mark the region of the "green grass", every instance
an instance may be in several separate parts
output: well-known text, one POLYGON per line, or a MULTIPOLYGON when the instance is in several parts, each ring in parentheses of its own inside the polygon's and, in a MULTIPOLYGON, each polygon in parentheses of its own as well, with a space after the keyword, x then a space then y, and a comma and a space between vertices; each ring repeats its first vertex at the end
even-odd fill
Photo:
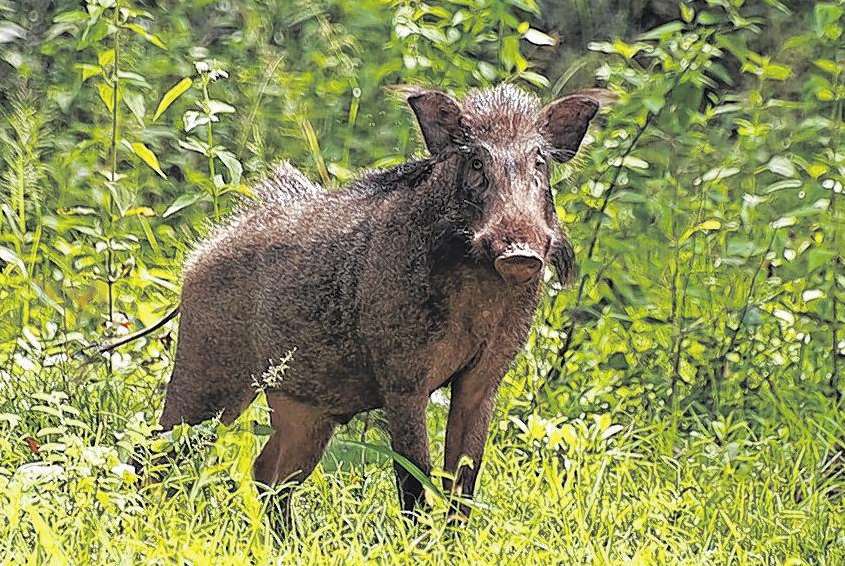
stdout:
MULTIPOLYGON (((456 528, 446 525, 447 503, 431 495, 432 509, 415 525, 399 517, 391 463, 342 441, 362 439, 362 420, 341 429, 319 468, 294 494, 295 530, 285 535, 273 528, 274 512, 250 480, 250 465, 262 442, 266 409, 260 401, 231 429, 217 425, 218 439, 212 440, 213 425, 182 429, 168 442, 149 429, 160 398, 154 388, 152 406, 130 378, 69 386, 72 396, 38 393, 40 386, 57 385, 58 373, 33 370, 12 383, 4 379, 0 430, 0 555, 6 563, 93 564, 389 563, 744 564, 845 564, 845 479, 842 474, 842 415, 820 397, 792 398, 788 405, 763 395, 745 410, 711 420, 690 410, 685 416, 609 414, 548 420, 535 414, 521 421, 511 400, 521 376, 511 375, 500 400, 478 490, 478 506, 467 524, 456 528), (132 449, 154 454, 176 443, 181 449, 177 460, 155 459, 163 482, 140 485, 121 463, 132 449), (25 439, 37 440, 37 454, 25 439)), ((429 419, 435 458, 441 455, 445 406, 433 403, 429 419)), ((363 437, 378 446, 387 442, 377 427, 370 426, 363 437)))

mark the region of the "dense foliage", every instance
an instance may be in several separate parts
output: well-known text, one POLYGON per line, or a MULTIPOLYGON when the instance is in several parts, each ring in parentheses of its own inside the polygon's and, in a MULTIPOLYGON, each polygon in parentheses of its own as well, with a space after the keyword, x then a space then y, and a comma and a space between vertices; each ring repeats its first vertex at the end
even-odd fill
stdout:
MULTIPOLYGON (((845 560, 845 382, 845 297, 843 185, 845 181, 845 3, 721 0, 662 2, 491 0, 372 0, 163 2, 117 0, 0 2, 0 557, 13 563, 355 562, 396 560, 579 563, 842 564, 845 560), (250 464, 268 432, 262 400, 231 428, 214 422, 162 436, 154 428, 173 354, 174 325, 105 357, 93 355, 89 345, 151 325, 177 303, 183 256, 275 160, 288 159, 328 186, 340 186, 360 168, 392 166, 420 150, 412 120, 386 86, 414 81, 457 92, 510 80, 548 99, 583 86, 605 86, 620 98, 593 129, 579 158, 553 174, 558 213, 576 245, 581 274, 573 290, 550 284, 529 343, 506 378, 487 451, 476 510, 459 537, 446 524, 444 494, 432 488, 433 509, 417 527, 398 518, 388 451, 377 415, 363 416, 341 430, 316 474, 296 492, 296 531, 281 538, 251 480, 250 464), (131 456, 161 469, 163 483, 137 486, 131 456), (176 463, 155 457, 175 444, 182 454, 176 463)), ((446 399, 436 393, 430 412, 435 452, 441 451, 446 399)))

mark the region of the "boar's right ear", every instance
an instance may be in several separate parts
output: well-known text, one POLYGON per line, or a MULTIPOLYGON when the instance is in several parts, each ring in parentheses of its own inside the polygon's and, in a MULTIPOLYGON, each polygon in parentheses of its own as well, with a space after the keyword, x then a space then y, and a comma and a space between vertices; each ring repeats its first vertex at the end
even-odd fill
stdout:
POLYGON ((464 142, 465 132, 460 107, 455 100, 443 92, 412 87, 398 87, 405 96, 407 102, 416 115, 427 148, 430 154, 435 155, 452 146, 459 145, 464 142))

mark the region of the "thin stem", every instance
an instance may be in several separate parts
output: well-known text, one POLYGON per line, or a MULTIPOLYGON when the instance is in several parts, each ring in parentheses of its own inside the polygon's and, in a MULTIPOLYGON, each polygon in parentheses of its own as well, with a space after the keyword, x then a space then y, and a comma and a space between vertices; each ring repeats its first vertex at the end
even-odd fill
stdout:
MULTIPOLYGON (((838 322, 839 303, 837 291, 836 267, 843 265, 843 258, 838 252, 832 263, 834 267, 831 273, 830 293, 832 305, 832 320, 830 324, 831 340, 831 361, 832 367, 829 383, 837 403, 842 402, 843 394, 839 389, 839 356, 838 351, 839 347, 838 322)), ((840 97, 833 103, 832 116, 832 121, 835 126, 834 134, 831 141, 831 145, 834 162, 839 148, 839 143, 843 114, 842 98, 840 97)), ((832 189, 829 208, 832 222, 832 232, 831 236, 832 250, 840 250, 838 240, 837 191, 832 189)), ((834 92, 838 91, 839 81, 839 74, 834 79, 834 92)), ((834 49, 834 60, 837 59, 838 49, 834 49)))
MULTIPOLYGON (((16 173, 18 186, 15 194, 13 195, 18 209, 18 220, 20 237, 15 239, 15 246, 17 254, 22 257, 25 244, 26 228, 26 216, 25 207, 26 205, 25 158, 22 154, 15 162, 17 169, 16 173)), ((28 292, 24 301, 22 301, 22 327, 29 323, 30 309, 30 295, 28 292)))
MULTIPOLYGON (((115 4, 113 15, 115 29, 113 39, 114 59, 112 77, 112 121, 110 154, 111 166, 109 182, 113 185, 117 182, 117 144, 119 127, 118 118, 118 98, 120 83, 119 72, 120 50, 119 3, 115 4)), ((111 190, 106 194, 108 218, 107 231, 106 236, 107 240, 106 277, 108 293, 108 316, 110 325, 114 323, 114 281, 113 277, 114 269, 114 260, 112 246, 113 225, 114 221, 113 214, 114 205, 111 190)), ((108 370, 111 375, 113 369, 112 356, 108 356, 108 370)))
POLYGON ((243 152, 259 107, 270 81, 273 77, 278 66, 284 58, 280 55, 274 62, 265 75, 264 80, 260 88, 254 105, 248 117, 242 133, 237 152, 239 159, 243 159, 243 152))
POLYGON ((15 161, 19 169, 16 173, 18 185, 17 195, 18 221, 20 231, 22 235, 26 233, 26 208, 25 210, 26 201, 25 162, 23 157, 15 161))
MULTIPOLYGON (((213 144, 213 133, 212 122, 209 114, 209 120, 207 124, 207 143, 209 147, 208 168, 212 186, 212 196, 215 220, 219 222, 220 216, 217 187, 215 183, 215 179, 216 175, 214 157, 212 152, 213 144)), ((210 109, 210 98, 208 92, 208 76, 203 78, 202 89, 206 109, 210 109)))
POLYGON ((680 264, 680 246, 678 241, 677 226, 677 217, 676 213, 678 200, 678 193, 679 189, 677 180, 673 180, 672 219, 671 221, 672 237, 674 241, 673 266, 670 283, 671 297, 671 319, 675 327, 675 337, 677 341, 675 345, 673 357, 673 368, 671 382, 670 398, 674 400, 679 378, 680 356, 682 337, 682 329, 681 316, 678 315, 679 308, 678 303, 678 295, 680 264))
POLYGON ((773 246, 777 231, 773 232, 768 245, 762 256, 761 260, 757 266, 751 280, 747 294, 738 320, 737 325, 732 334, 728 344, 717 360, 721 361, 723 378, 726 370, 726 360, 727 356, 733 349, 735 345, 744 320, 750 307, 757 279, 762 269, 766 262, 767 257, 773 246))

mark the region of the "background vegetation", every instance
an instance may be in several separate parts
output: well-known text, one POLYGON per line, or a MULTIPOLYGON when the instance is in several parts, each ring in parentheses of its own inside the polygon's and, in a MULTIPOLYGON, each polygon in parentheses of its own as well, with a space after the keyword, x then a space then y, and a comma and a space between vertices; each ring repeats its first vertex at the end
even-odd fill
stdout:
MULTIPOLYGON (((691 1, 371 0, 292 0, 0 2, 0 561, 11 563, 349 563, 381 561, 639 564, 845 564, 844 448, 845 286, 842 186, 845 182, 843 2, 691 1), (231 428, 211 423, 162 437, 154 428, 173 354, 174 325, 107 358, 86 357, 83 347, 155 322, 178 301, 180 263, 188 249, 276 159, 289 159, 328 186, 339 186, 361 168, 398 164, 420 149, 409 114, 382 87, 418 81, 458 93, 505 80, 549 98, 583 86, 605 85, 620 95, 620 103, 597 123, 578 162, 554 172, 558 213, 576 243, 582 276, 572 291, 550 287, 529 344, 510 372, 501 393, 474 514, 459 536, 445 524, 446 503, 433 491, 433 510, 415 527, 399 519, 390 465, 376 448, 387 444, 375 415, 360 418, 341 430, 319 469, 295 496, 296 531, 281 539, 250 479, 251 462, 268 433, 263 400, 231 428), (163 483, 139 486, 127 462, 132 454, 161 468, 163 483), (174 443, 182 449, 178 463, 154 458, 174 443)), ((430 410, 434 453, 441 451, 446 399, 438 393, 430 410)))

